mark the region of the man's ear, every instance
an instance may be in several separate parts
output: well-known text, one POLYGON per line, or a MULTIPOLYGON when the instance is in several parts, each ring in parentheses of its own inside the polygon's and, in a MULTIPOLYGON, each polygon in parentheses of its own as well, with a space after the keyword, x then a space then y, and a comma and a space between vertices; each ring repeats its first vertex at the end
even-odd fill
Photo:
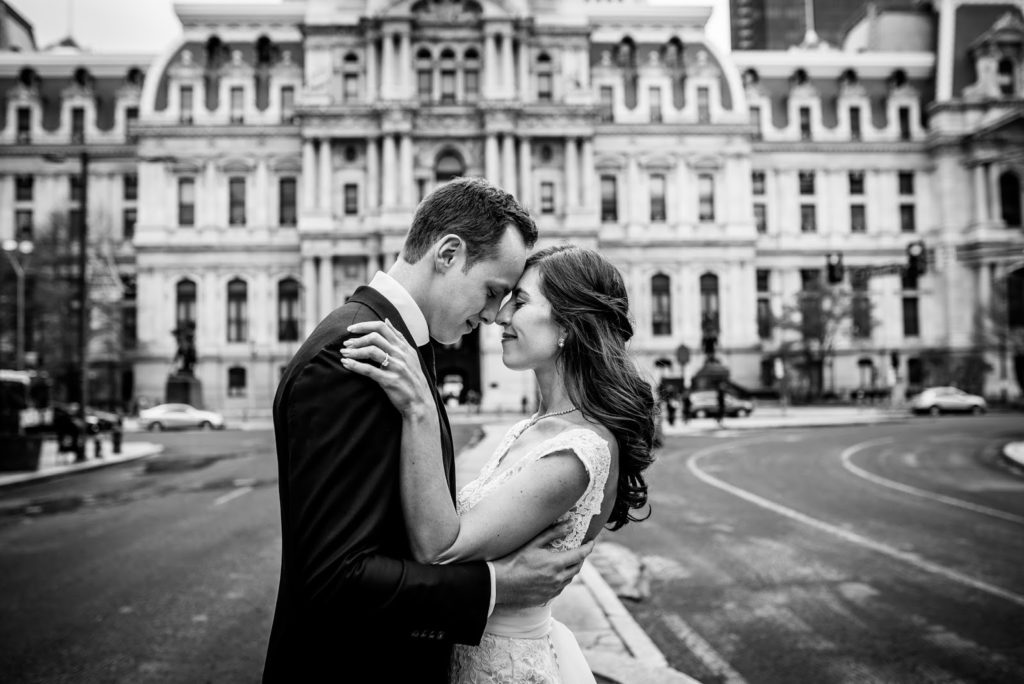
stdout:
POLYGON ((465 257, 465 244, 462 238, 454 234, 444 235, 435 245, 434 254, 434 269, 439 273, 444 273, 460 262, 465 257))

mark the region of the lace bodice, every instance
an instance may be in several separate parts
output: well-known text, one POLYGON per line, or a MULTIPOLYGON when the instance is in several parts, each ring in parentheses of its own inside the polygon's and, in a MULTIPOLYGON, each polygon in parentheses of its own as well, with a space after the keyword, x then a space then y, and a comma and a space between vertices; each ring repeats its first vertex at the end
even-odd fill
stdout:
POLYGON ((571 519, 571 530, 563 539, 557 540, 552 546, 557 549, 563 550, 576 548, 581 545, 593 517, 600 513, 606 484, 609 473, 611 456, 607 442, 595 432, 586 428, 572 428, 537 444, 509 467, 499 472, 498 468, 514 442, 531 424, 531 420, 525 420, 516 424, 509 430, 476 479, 469 483, 459 491, 456 504, 458 513, 462 515, 475 506, 488 495, 531 464, 548 455, 563 451, 572 451, 584 466, 589 476, 589 483, 584 493, 576 503, 559 521, 571 519))

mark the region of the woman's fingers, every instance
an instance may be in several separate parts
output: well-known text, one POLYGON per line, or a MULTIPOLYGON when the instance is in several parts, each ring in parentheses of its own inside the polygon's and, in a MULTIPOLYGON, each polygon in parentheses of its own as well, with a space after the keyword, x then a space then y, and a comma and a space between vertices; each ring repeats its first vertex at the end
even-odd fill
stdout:
POLYGON ((382 367, 389 367, 394 370, 396 364, 401 363, 401 359, 392 356, 384 350, 376 346, 366 346, 357 348, 342 348, 341 353, 343 358, 351 358, 363 361, 368 361, 373 362, 382 367), (388 365, 383 365, 386 360, 388 365))
POLYGON ((395 374, 381 369, 374 364, 368 363, 344 356, 341 360, 342 365, 348 370, 369 378, 383 385, 394 378, 395 374))
POLYGON ((377 333, 393 345, 398 346, 405 342, 404 338, 390 322, 387 318, 383 321, 367 321, 353 324, 347 328, 349 332, 355 334, 362 334, 377 333))
POLYGON ((343 345, 346 348, 358 348, 372 345, 380 348, 389 353, 394 354, 395 350, 394 346, 379 333, 372 332, 367 334, 356 337, 352 337, 344 340, 343 345))

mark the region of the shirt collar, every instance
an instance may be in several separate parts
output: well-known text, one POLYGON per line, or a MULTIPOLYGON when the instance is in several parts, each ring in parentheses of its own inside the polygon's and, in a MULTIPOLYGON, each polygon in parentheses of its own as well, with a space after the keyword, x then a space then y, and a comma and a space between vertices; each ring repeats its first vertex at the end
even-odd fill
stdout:
POLYGON ((417 303, 405 288, 396 280, 385 272, 377 271, 369 285, 387 299, 398 311, 409 330, 417 347, 428 343, 430 339, 428 325, 426 319, 417 303))

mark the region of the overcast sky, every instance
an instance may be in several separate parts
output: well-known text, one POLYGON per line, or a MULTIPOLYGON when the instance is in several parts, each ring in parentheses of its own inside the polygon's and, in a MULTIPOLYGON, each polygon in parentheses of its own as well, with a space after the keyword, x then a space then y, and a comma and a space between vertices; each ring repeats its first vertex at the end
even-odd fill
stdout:
MULTIPOLYGON (((97 51, 161 53, 180 32, 180 25, 173 11, 173 0, 7 0, 13 6, 34 25, 37 45, 43 47, 60 40, 70 33, 81 46, 97 51)), ((728 48, 728 0, 648 0, 652 4, 712 4, 717 8, 709 23, 709 32, 716 43, 724 49, 728 48)), ((277 4, 281 0, 218 0, 217 4, 232 2, 268 2, 277 4)))

